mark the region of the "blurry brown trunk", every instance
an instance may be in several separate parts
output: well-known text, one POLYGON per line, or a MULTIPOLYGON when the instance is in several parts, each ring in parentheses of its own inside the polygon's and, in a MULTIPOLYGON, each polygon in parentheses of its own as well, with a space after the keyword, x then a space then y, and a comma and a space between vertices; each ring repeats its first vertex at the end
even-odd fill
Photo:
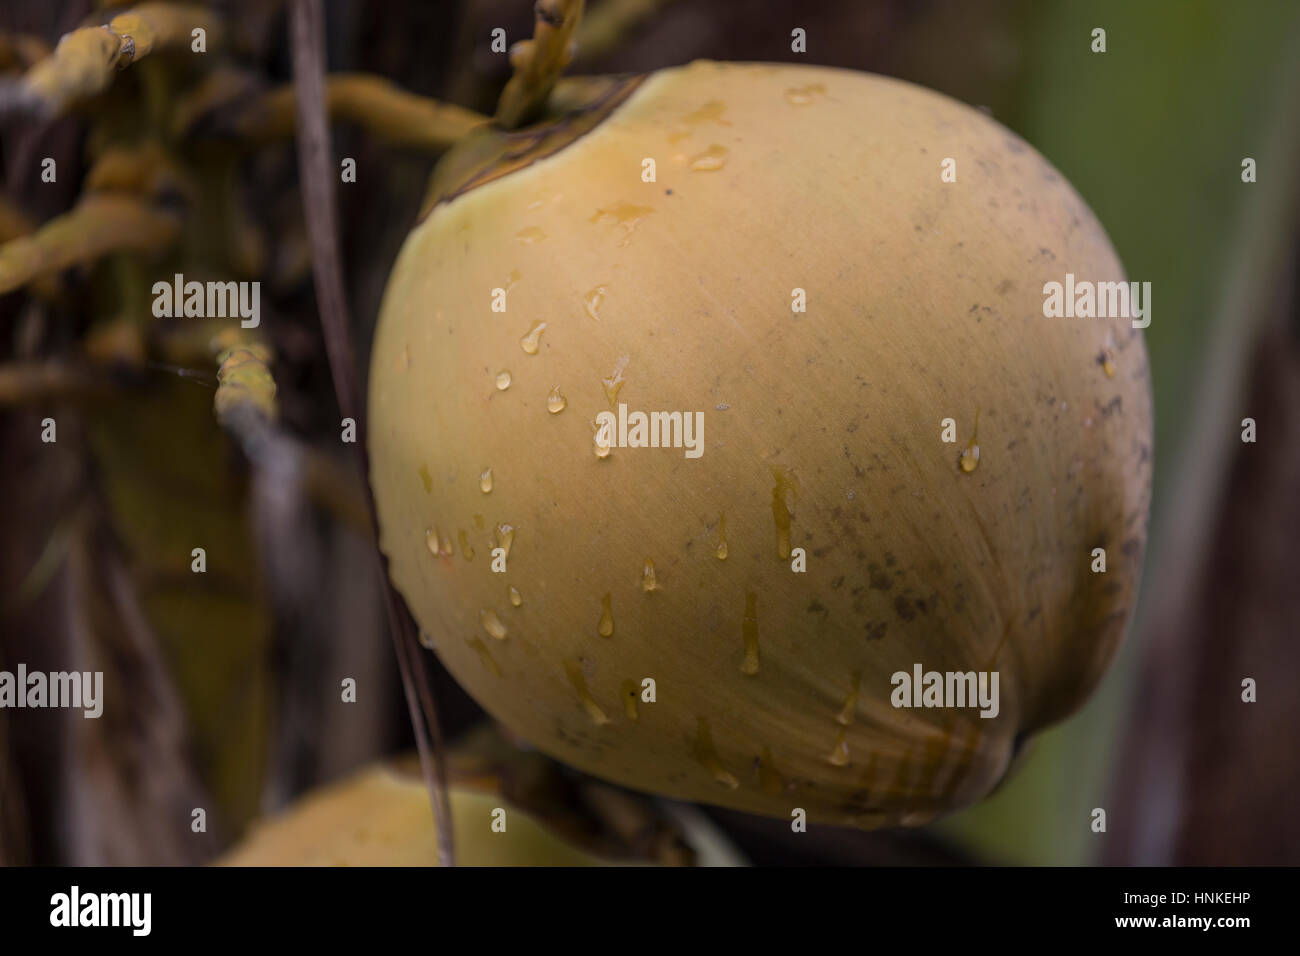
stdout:
POLYGON ((1253 363, 1249 393, 1235 421, 1250 417, 1257 422, 1257 442, 1239 444, 1191 600, 1154 617, 1138 679, 1135 704, 1108 813, 1111 828, 1102 862, 1123 865, 1271 865, 1300 863, 1300 818, 1295 809, 1300 780, 1300 701, 1294 679, 1300 668, 1300 579, 1296 570, 1300 536, 1300 322, 1289 328, 1280 322, 1262 337, 1253 363), (1242 701, 1245 678, 1257 684, 1257 703, 1242 701))

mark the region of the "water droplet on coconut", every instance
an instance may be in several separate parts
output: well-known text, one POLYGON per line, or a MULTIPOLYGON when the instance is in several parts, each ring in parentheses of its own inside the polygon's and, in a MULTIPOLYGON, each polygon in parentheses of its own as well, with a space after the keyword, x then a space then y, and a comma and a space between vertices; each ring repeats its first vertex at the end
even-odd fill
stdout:
POLYGON ((629 355, 623 354, 618 359, 611 374, 602 379, 602 386, 612 409, 615 405, 619 392, 625 383, 624 372, 629 361, 629 355))
POLYGON ((479 486, 482 493, 487 494, 491 492, 493 488, 493 475, 491 467, 484 469, 480 476, 479 486))
POLYGON ((419 474, 426 494, 431 493, 432 481, 432 477, 427 464, 422 462, 419 468, 419 474))
POLYGON ((854 673, 852 680, 851 688, 841 711, 836 718, 837 722, 844 726, 849 726, 853 721, 856 711, 859 687, 861 677, 860 673, 854 673))
POLYGON ((811 84, 804 87, 795 87, 785 90, 785 98, 791 105, 806 105, 812 103, 816 95, 825 93, 825 87, 821 84, 811 84))
POLYGON ((497 677, 501 677, 502 673, 498 664, 491 654, 486 644, 479 638, 476 637, 472 639, 466 639, 466 644, 475 650, 484 666, 497 677))
POLYGON ((480 610, 480 621, 485 631, 497 641, 505 640, 507 636, 507 630, 493 609, 485 608, 480 610))
POLYGON ((756 592, 747 592, 742 627, 742 631, 744 647, 744 659, 741 666, 742 673, 749 675, 757 674, 759 669, 758 630, 757 625, 756 592))
POLYGON ((759 761, 759 780, 761 789, 771 795, 777 795, 783 792, 785 788, 785 782, 775 766, 773 758, 769 747, 765 746, 759 761))
POLYGON ((725 560, 728 555, 728 547, 726 537, 726 522, 725 513, 721 513, 719 520, 718 539, 715 552, 716 556, 719 560, 725 560))
POLYGON ((691 158, 689 164, 691 169, 697 171, 717 171, 725 165, 729 149, 718 144, 712 144, 703 152, 691 158))
POLYGON ((567 405, 567 401, 560 391, 558 385, 553 387, 547 398, 547 410, 552 414, 557 414, 562 411, 567 405))
POLYGON ((418 632, 418 638, 420 645, 428 649, 434 649, 434 644, 431 635, 422 629, 418 632))
POLYGON ((458 539, 462 553, 466 561, 472 561, 474 557, 475 553, 469 542, 467 532, 463 529, 458 529, 458 539))
POLYGON ((599 317, 598 312, 607 294, 607 288, 603 285, 598 285, 584 294, 584 308, 591 319, 599 321, 599 317))
POLYGON ((497 389, 503 391, 509 388, 512 380, 511 373, 507 370, 502 370, 496 375, 495 384, 497 389))
POLYGON ((720 101, 709 101, 693 112, 684 116, 682 121, 684 125, 675 129, 668 137, 669 142, 676 142, 691 136, 696 126, 704 122, 712 121, 724 126, 733 125, 721 117, 725 109, 725 104, 720 101))
POLYGON ((509 524, 502 523, 497 525, 496 530, 496 546, 503 549, 505 553, 505 558, 508 559, 515 533, 515 529, 509 524))
POLYGON ((593 422, 593 450, 598 459, 606 459, 610 456, 612 441, 611 430, 608 423, 599 423, 593 422))
POLYGON ((633 232, 642 218, 654 211, 652 207, 635 205, 622 201, 609 208, 599 208, 589 221, 595 223, 607 220, 623 227, 624 235, 619 245, 626 246, 633 232))
POLYGON ((610 721, 608 717, 595 701, 588 690, 582 668, 578 661, 567 661, 564 666, 569 681, 573 687, 584 710, 593 723, 599 726, 607 725, 610 721))
POLYGON ((638 719, 637 704, 639 693, 638 685, 635 681, 628 679, 623 682, 621 686, 621 695, 623 699, 626 715, 629 719, 634 721, 638 719))
POLYGON ((539 350, 539 342, 540 336, 547 326, 547 322, 538 322, 525 336, 520 339, 520 345, 524 352, 530 355, 536 355, 539 350))
POLYGON ((790 533, 791 527, 791 517, 793 513, 797 490, 792 477, 782 469, 773 466, 771 470, 775 482, 772 495, 772 508, 776 537, 776 545, 778 557, 787 561, 791 554, 790 533))
POLYGON ((654 563, 652 559, 646 557, 643 568, 642 582, 643 590, 648 593, 658 589, 654 563))
POLYGON ((976 470, 980 459, 980 449, 977 443, 978 431, 979 411, 976 412, 974 431, 966 449, 962 452, 959 458, 959 467, 962 472, 968 474, 976 470))
POLYGON ((509 600, 512 606, 516 607, 520 607, 523 602, 521 594, 517 588, 513 586, 509 586, 508 591, 509 600))
POLYGON ((515 234, 516 240, 524 244, 531 244, 546 239, 546 234, 540 227, 534 226, 529 226, 515 234))
POLYGON ((597 629, 599 634, 604 637, 611 637, 614 632, 614 624, 611 605, 611 593, 607 592, 602 598, 602 610, 597 629))
POLYGON ((831 764, 838 767, 843 767, 848 765, 850 761, 849 750, 845 732, 842 728, 838 733, 834 746, 831 752, 827 757, 827 761, 831 764))
POLYGON ((710 772, 715 782, 730 789, 739 788, 739 782, 723 766, 712 741, 710 725, 704 717, 697 717, 697 732, 694 747, 694 757, 704 768, 710 772))
POLYGON ((435 556, 439 556, 451 553, 450 541, 442 539, 439 531, 436 525, 427 529, 425 533, 426 537, 426 546, 430 553, 435 556))

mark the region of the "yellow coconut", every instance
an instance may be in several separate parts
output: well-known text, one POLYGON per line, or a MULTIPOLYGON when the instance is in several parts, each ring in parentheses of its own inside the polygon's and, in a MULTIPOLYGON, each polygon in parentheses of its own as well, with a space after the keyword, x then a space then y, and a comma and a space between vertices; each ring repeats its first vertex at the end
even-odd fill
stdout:
MULTIPOLYGON (((422 778, 381 765, 368 768, 348 778, 310 793, 280 815, 257 824, 249 835, 218 862, 227 866, 438 866, 438 854, 429 795, 422 778)), ((559 838, 525 812, 514 808, 497 795, 453 785, 449 793, 458 863, 470 866, 599 866, 602 861, 559 838)))
POLYGON ((1131 319, 1045 316, 1046 283, 1125 281, 1106 234, 1072 188, 1032 148, 987 116, 935 93, 888 78, 826 68, 702 63, 584 89, 583 109, 519 133, 483 133, 445 161, 433 210, 409 236, 389 281, 373 350, 369 402, 372 477, 391 574, 448 669, 495 717, 557 759, 634 788, 766 814, 862 825, 916 823, 981 798, 1003 777, 1018 740, 1075 710, 1099 681, 1127 625, 1144 548, 1151 462, 1151 408, 1145 347, 1131 319), (699 457, 686 447, 631 447, 637 435, 594 427, 599 415, 622 407, 703 423, 699 457), (956 702, 964 677, 997 674, 997 709, 956 702))

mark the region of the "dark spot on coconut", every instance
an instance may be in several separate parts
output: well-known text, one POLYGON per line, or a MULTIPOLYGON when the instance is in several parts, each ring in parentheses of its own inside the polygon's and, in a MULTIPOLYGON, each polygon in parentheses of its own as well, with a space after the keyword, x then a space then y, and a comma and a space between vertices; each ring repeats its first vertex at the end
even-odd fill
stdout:
POLYGON ((827 609, 822 605, 818 599, 813 598, 807 608, 807 613, 827 613, 827 609))
POLYGON ((890 577, 878 563, 873 562, 868 565, 868 570, 870 586, 873 589, 885 591, 890 589, 893 583, 890 577))
POLYGON ((849 445, 844 445, 844 457, 853 467, 853 472, 855 476, 860 477, 866 476, 867 472, 863 471, 861 466, 853 460, 853 453, 849 449, 849 445))
POLYGON ((1041 614, 1042 609, 1041 606, 1036 606, 1029 611, 1026 620, 1027 622, 1031 622, 1041 614))
POLYGON ((1139 538, 1130 538, 1124 542, 1122 549, 1123 553, 1130 557, 1136 557, 1140 552, 1142 544, 1139 538))
POLYGON ((866 636, 868 640, 877 641, 883 638, 887 629, 887 623, 883 621, 874 620, 866 622, 864 628, 867 632, 866 636))
POLYGON ((833 580, 831 585, 833 589, 839 589, 843 584, 845 579, 843 575, 837 577, 833 580))
POLYGON ((894 599, 893 606, 896 614, 904 621, 910 621, 914 620, 916 616, 916 612, 912 605, 907 597, 900 595, 894 599))
POLYGON ((1122 414, 1122 396, 1114 396, 1105 406, 1097 405, 1098 410, 1103 416, 1108 418, 1114 415, 1122 414))
POLYGON ((998 285, 995 291, 1000 295, 1004 295, 1006 294, 1015 288, 1015 283, 1010 279, 1003 279, 998 285))

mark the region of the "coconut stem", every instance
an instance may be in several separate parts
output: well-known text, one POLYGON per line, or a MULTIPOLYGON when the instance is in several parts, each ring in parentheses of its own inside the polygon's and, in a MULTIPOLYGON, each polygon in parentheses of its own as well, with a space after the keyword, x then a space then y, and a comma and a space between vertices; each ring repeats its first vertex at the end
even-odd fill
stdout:
POLYGON ((573 51, 573 37, 581 20, 584 6, 583 0, 537 0, 535 7, 535 26, 533 38, 516 44, 509 53, 514 72, 499 98, 495 120, 502 128, 515 129, 525 125, 539 117, 558 78, 571 59, 573 51))
MULTIPOLYGON (((382 78, 367 74, 334 74, 326 78, 325 96, 330 119, 350 121, 391 144, 433 150, 445 149, 461 139, 477 126, 487 123, 490 118, 464 108, 411 94, 382 78)), ((295 92, 290 85, 269 92, 254 102, 247 112, 235 122, 240 135, 253 141, 264 141, 293 135, 295 127, 295 92)))
POLYGON ((73 266, 89 263, 112 251, 157 252, 172 244, 179 235, 179 221, 133 196, 103 193, 88 195, 72 210, 49 221, 32 234, 18 237, 0 246, 0 294, 11 292, 35 280, 73 266))
POLYGON ((78 102, 98 94, 109 86, 116 72, 155 51, 171 49, 188 49, 193 41, 193 30, 200 28, 205 31, 205 47, 218 41, 220 22, 200 6, 147 3, 113 18, 108 25, 81 28, 64 35, 52 53, 32 66, 20 80, 0 86, 0 112, 30 112, 47 116, 61 115, 78 102))

